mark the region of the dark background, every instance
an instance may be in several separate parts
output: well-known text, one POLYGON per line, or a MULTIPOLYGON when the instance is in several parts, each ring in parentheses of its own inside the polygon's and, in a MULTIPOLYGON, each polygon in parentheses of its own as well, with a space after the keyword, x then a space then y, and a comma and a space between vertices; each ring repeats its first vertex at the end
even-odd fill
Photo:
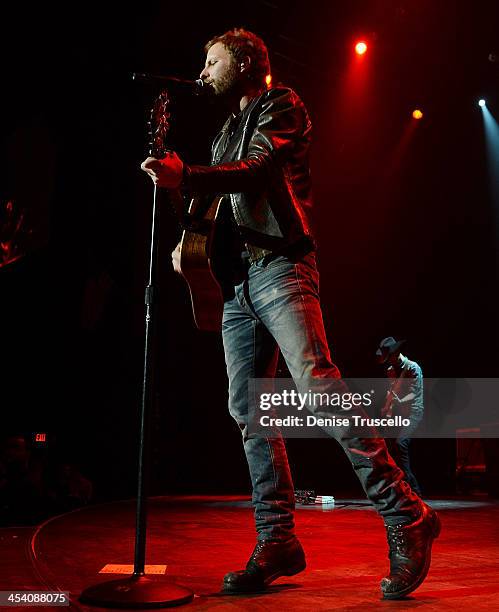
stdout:
MULTIPOLYGON (((204 63, 203 45, 210 37, 238 25, 259 33, 269 45, 274 81, 294 86, 306 103, 314 125, 312 164, 315 192, 315 213, 324 318, 335 360, 346 377, 383 375, 372 359, 379 340, 389 335, 408 339, 406 354, 420 363, 426 377, 497 377, 497 203, 489 193, 483 123, 477 99, 484 96, 493 115, 499 117, 499 64, 488 60, 489 53, 499 54, 499 3, 440 0, 300 2, 205 3, 87 4, 59 8, 19 6, 1 21, 2 93, 0 208, 5 231, 7 201, 24 220, 15 237, 18 258, 0 268, 1 314, 0 366, 2 434, 48 432, 48 452, 73 463, 93 482, 96 500, 134 495, 144 336, 143 297, 147 274, 152 185, 138 167, 146 154, 146 119, 157 88, 131 81, 132 71, 196 78, 204 63), (353 56, 353 44, 361 36, 370 46, 361 64, 353 56), (422 108, 425 117, 416 126, 410 115, 415 108, 422 108)), ((161 231, 161 262, 159 284, 157 383, 155 387, 152 492, 249 492, 249 482, 238 430, 226 411, 226 378, 220 336, 195 330, 186 285, 170 270, 170 253, 180 236, 173 217, 165 206, 161 231)), ((320 494, 359 493, 355 478, 339 447, 327 440, 290 440, 289 451, 297 488, 316 488, 320 494)), ((201 100, 170 90, 173 101, 171 143, 186 162, 207 163, 211 141, 225 116, 201 100)), ((426 491, 453 492, 455 442, 416 440, 415 469, 426 491)))

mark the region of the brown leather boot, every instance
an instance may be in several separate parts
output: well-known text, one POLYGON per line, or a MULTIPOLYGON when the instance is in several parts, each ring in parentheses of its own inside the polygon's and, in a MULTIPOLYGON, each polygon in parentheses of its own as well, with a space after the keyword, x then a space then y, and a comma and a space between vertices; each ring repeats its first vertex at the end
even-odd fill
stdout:
POLYGON ((245 569, 225 574, 222 589, 224 593, 244 593, 264 590, 271 582, 281 576, 292 576, 304 570, 306 565, 304 552, 298 540, 294 538, 286 542, 272 541, 261 541, 257 543, 245 569))
POLYGON ((381 581, 381 590, 385 599, 398 599, 404 597, 413 591, 423 582, 427 575, 431 560, 431 551, 433 540, 439 535, 441 526, 440 521, 435 511, 430 507, 422 502, 420 517, 414 523, 392 526, 386 526, 389 549, 390 569, 390 574, 381 581))

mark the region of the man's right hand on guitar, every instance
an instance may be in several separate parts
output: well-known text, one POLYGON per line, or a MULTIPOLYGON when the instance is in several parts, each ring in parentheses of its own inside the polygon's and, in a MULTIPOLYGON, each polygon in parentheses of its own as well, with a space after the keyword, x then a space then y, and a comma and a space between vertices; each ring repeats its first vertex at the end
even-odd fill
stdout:
POLYGON ((174 270, 178 273, 182 273, 180 265, 180 263, 181 243, 179 242, 176 247, 172 252, 172 262, 174 270))

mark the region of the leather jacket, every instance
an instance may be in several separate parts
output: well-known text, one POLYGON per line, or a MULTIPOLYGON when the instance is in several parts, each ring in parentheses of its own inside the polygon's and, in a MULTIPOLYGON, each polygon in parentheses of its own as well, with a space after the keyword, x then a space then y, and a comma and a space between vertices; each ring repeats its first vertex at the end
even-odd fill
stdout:
POLYGON ((289 246, 305 242, 309 244, 309 251, 313 245, 312 234, 307 214, 312 204, 310 175, 308 154, 311 137, 311 123, 304 104, 293 90, 281 86, 267 90, 251 100, 237 117, 231 116, 215 139, 212 148, 212 166, 192 165, 184 168, 184 186, 190 191, 201 194, 226 194, 230 199, 232 213, 242 240, 246 245, 251 262, 268 254, 283 251, 289 246))

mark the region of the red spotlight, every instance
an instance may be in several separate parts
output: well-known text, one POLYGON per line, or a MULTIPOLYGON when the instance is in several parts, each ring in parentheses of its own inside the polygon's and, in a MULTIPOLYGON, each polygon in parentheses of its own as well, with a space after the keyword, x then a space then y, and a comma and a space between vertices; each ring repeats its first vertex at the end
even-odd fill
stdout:
POLYGON ((267 88, 270 88, 272 84, 272 76, 271 74, 267 74, 265 78, 265 83, 266 81, 267 88))
POLYGON ((412 116, 414 119, 418 120, 422 119, 423 115, 422 111, 418 109, 417 109, 413 111, 412 116))
POLYGON ((358 55, 362 55, 366 53, 367 49, 367 45, 364 41, 360 41, 356 43, 355 47, 355 51, 358 55))

